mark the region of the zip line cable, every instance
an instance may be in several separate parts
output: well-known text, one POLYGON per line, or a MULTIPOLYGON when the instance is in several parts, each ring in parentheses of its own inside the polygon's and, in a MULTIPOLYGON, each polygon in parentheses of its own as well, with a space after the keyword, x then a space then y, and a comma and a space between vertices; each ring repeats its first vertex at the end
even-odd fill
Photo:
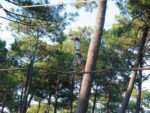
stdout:
POLYGON ((104 1, 102 0, 87 0, 89 1, 86 0, 84 1, 71 2, 67 2, 53 3, 48 4, 34 5, 20 6, 13 6, 4 8, 0 8, 1 9, 7 9, 16 8, 14 9, 21 8, 29 8, 38 7, 51 6, 65 5, 70 4, 74 4, 87 3, 99 1, 104 1))

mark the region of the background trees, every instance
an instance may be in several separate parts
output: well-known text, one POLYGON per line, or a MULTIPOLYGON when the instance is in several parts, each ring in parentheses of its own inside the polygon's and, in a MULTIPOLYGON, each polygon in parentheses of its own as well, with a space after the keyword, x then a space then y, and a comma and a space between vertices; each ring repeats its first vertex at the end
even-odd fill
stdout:
MULTIPOLYGON (((69 34, 72 33, 72 34, 81 38, 81 53, 86 63, 88 49, 93 32, 93 28, 87 27, 81 28, 77 28, 77 30, 71 29, 66 34, 64 31, 65 27, 71 21, 67 19, 73 20, 74 15, 66 14, 65 5, 59 5, 61 6, 45 7, 21 8, 18 10, 13 10, 3 9, 7 15, 7 19, 11 20, 8 26, 8 30, 11 31, 15 40, 9 49, 5 47, 7 42, 0 41, 0 69, 6 69, 22 68, 25 70, 20 70, 8 72, 3 72, 0 70, 0 100, 1 112, 5 112, 6 108, 9 112, 14 113, 18 112, 23 113, 27 112, 28 113, 33 112, 40 113, 50 113, 54 112, 71 113, 75 112, 77 105, 77 99, 82 88, 81 82, 83 77, 80 66, 77 69, 77 73, 73 73, 72 63, 74 56, 74 42, 70 40, 69 34)), ((127 0, 126 2, 118 1, 117 3, 122 13, 122 15, 116 17, 116 23, 108 30, 104 30, 100 48, 98 51, 96 70, 100 72, 92 74, 93 80, 91 83, 91 95, 89 98, 87 112, 98 113, 96 112, 114 113, 118 112, 120 105, 122 102, 130 77, 131 71, 119 71, 118 68, 128 68, 137 67, 136 60, 140 56, 139 67, 144 67, 148 65, 149 55, 149 2, 147 1, 127 0), (138 52, 141 38, 146 38, 142 54, 138 52)), ((149 112, 149 91, 145 91, 141 86, 144 81, 148 79, 150 73, 145 73, 141 71, 134 71, 136 73, 134 81, 133 91, 130 98, 130 102, 126 104, 126 112, 149 112)), ((8 2, 18 5, 24 6, 29 5, 47 4, 50 2, 44 1, 31 1, 9 0, 8 2)), ((92 2, 90 3, 75 4, 76 8, 86 7, 90 11, 97 6, 97 2, 92 2)))

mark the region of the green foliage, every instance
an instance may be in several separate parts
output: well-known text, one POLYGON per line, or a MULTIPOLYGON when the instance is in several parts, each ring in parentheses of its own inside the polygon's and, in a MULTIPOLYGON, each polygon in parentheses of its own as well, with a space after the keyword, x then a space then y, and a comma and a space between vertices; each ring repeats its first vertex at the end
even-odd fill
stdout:
POLYGON ((0 39, 0 58, 1 60, 5 58, 7 54, 8 50, 5 48, 6 44, 6 42, 5 41, 1 41, 0 39))
MULTIPOLYGON (((36 39, 33 37, 29 37, 27 38, 21 38, 19 41, 15 40, 15 42, 11 45, 10 56, 12 56, 18 59, 19 60, 19 64, 23 66, 24 65, 29 62, 32 56, 35 49, 35 47, 36 39)), ((50 51, 50 47, 47 43, 46 45, 46 42, 39 41, 39 42, 36 54, 36 59, 37 61, 42 59, 48 56, 50 51)))
POLYGON ((136 112, 136 110, 132 108, 136 108, 136 106, 135 102, 130 102, 127 109, 127 112, 132 112, 130 113, 136 112))
MULTIPOLYGON (((19 100, 17 100, 16 91, 17 83, 15 78, 11 76, 13 75, 7 72, 3 73, 5 72, 0 72, 0 103, 3 104, 5 102, 7 106, 8 107, 12 109, 12 110, 16 110, 12 105, 16 106, 18 105, 17 101, 19 100)), ((5 46, 6 46, 6 43, 5 42, 0 40, 0 66, 1 70, 3 68, 8 68, 10 65, 10 61, 7 56, 8 52, 8 51, 5 46)))
MULTIPOLYGON (((38 105, 39 104, 33 104, 29 109, 27 112, 28 113, 37 113, 38 105)), ((45 103, 41 103, 40 108, 40 109, 39 113, 44 113, 45 109, 45 105, 47 105, 45 103)), ((51 106, 50 104, 51 108, 50 106, 50 112, 48 113, 52 113, 54 109, 52 104, 51 106)))
POLYGON ((0 66, 1 68, 8 67, 8 66, 10 63, 7 57, 8 51, 5 46, 6 46, 6 42, 5 41, 1 41, 0 39, 0 66))
POLYGON ((94 11, 92 10, 98 6, 97 2, 93 1, 94 2, 86 2, 85 0, 84 1, 85 1, 85 2, 82 1, 84 0, 77 0, 76 1, 76 2, 80 2, 82 3, 79 3, 75 4, 75 7, 79 9, 80 8, 85 8, 86 11, 90 12, 94 11))
POLYGON ((146 0, 128 0, 122 1, 124 0, 118 0, 118 1, 117 3, 121 11, 124 16, 128 16, 129 18, 129 16, 133 19, 140 21, 145 24, 149 24, 150 23, 149 19, 150 15, 150 7, 149 9, 150 2, 146 0))
MULTIPOLYGON (((74 113, 77 102, 77 95, 79 91, 80 86, 81 76, 76 75, 73 96, 71 96, 71 74, 59 73, 62 72, 73 71, 72 63, 75 52, 74 42, 70 40, 69 34, 72 34, 74 36, 80 37, 81 45, 81 54, 86 61, 87 56, 87 52, 93 31, 90 27, 78 28, 76 31, 71 29, 66 36, 63 31, 66 25, 71 21, 66 20, 75 15, 69 15, 64 11, 65 5, 59 5, 61 6, 45 7, 25 8, 17 12, 22 16, 13 14, 8 16, 19 22, 13 22, 9 23, 8 29, 11 30, 16 39, 14 43, 11 45, 11 49, 9 52, 9 57, 15 57, 20 64, 16 66, 10 66, 10 61, 7 57, 8 51, 5 46, 7 45, 4 41, 0 41, 0 67, 3 68, 26 67, 28 64, 32 56, 35 49, 36 42, 38 39, 39 43, 36 51, 35 66, 40 68, 34 68, 33 73, 32 84, 31 88, 29 92, 35 102, 42 101, 40 109, 40 113, 43 113, 49 97, 51 96, 50 107, 50 113, 54 111, 56 95, 58 96, 57 110, 61 113, 68 113, 69 109, 70 99, 73 99, 73 111, 74 113), (48 43, 54 43, 51 45, 48 43), (46 39, 46 41, 42 40, 46 39)), ((141 35, 143 27, 147 24, 149 25, 149 2, 145 0, 130 0, 122 1, 124 0, 119 0, 118 4, 121 10, 124 15, 118 16, 116 17, 117 23, 112 26, 112 29, 103 32, 103 40, 101 45, 97 62, 96 70, 99 70, 107 68, 113 68, 112 72, 108 71, 94 74, 94 80, 92 88, 91 95, 88 112, 91 112, 92 107, 95 93, 96 93, 96 86, 98 90, 96 95, 97 101, 96 99, 97 104, 95 110, 97 112, 104 112, 107 106, 107 97, 109 93, 109 112, 114 113, 118 112, 123 96, 123 94, 127 86, 129 80, 129 76, 130 72, 119 72, 115 69, 122 67, 130 68, 135 61, 136 52, 133 52, 134 49, 137 49, 141 35)), ((25 86, 27 71, 18 71, 16 72, 12 72, 0 73, 0 104, 4 103, 4 99, 5 93, 7 98, 5 102, 5 106, 13 113, 17 112, 19 108, 21 97, 21 92, 25 86)), ((149 108, 150 95, 148 91, 142 91, 142 108, 141 109, 143 113, 145 108, 149 108)), ((39 1, 29 0, 25 1, 15 0, 11 0, 20 5, 37 5, 43 3, 50 3, 46 1, 39 1)), ((75 4, 75 8, 80 8, 85 7, 86 10, 90 11, 97 6, 97 2, 87 3, 75 4)), ((32 106, 28 109, 27 113, 32 113, 37 112, 38 105, 30 105, 32 106)), ((135 112, 135 101, 132 101, 129 105, 128 112, 135 112)), ((132 100, 136 98, 136 89, 134 89, 132 95, 132 100)), ((80 65, 76 71, 81 71, 80 65)), ((15 14, 17 11, 14 10, 15 14)))

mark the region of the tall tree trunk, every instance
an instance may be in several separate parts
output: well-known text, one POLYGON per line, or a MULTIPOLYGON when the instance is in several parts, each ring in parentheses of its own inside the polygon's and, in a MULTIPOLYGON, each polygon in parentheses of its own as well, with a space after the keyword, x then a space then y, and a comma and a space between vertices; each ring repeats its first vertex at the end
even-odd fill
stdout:
POLYGON ((109 113, 110 104, 109 106, 110 100, 110 93, 111 95, 110 90, 112 86, 112 81, 113 71, 111 69, 110 76, 110 81, 109 82, 107 90, 108 89, 107 95, 106 99, 107 98, 106 106, 105 113, 109 113))
MULTIPOLYGON (((96 62, 98 54, 100 44, 103 31, 104 24, 105 18, 105 14, 106 10, 107 0, 103 0, 99 2, 97 16, 96 22, 96 26, 94 32, 93 39, 91 41, 90 46, 88 52, 87 60, 86 64, 85 69, 86 72, 90 72, 94 70, 96 65, 96 62)), ((78 99, 78 105, 77 103, 76 113, 86 113, 88 105, 89 98, 92 82, 92 77, 93 79, 92 73, 85 73, 83 76, 82 84, 80 92, 80 95, 78 99)))
POLYGON ((59 80, 59 76, 58 76, 56 84, 56 88, 55 97, 55 102, 54 109, 54 113, 57 113, 57 109, 58 97, 58 88, 59 80))
POLYGON ((19 113, 26 113, 27 108, 28 106, 27 105, 27 101, 29 93, 29 90, 31 86, 32 80, 33 67, 35 59, 38 46, 39 40, 37 37, 37 41, 35 45, 35 49, 32 56, 28 69, 28 73, 27 78, 25 90, 24 94, 23 101, 21 109, 21 112, 19 113))
POLYGON ((109 108, 110 96, 110 89, 108 89, 107 98, 106 106, 105 113, 109 113, 109 108))
MULTIPOLYGON (((58 91, 56 89, 55 99, 54 112, 55 113, 57 113, 57 108, 58 96, 58 91)), ((57 85, 57 87, 58 87, 58 86, 57 85)))
POLYGON ((41 105, 41 101, 40 99, 38 106, 37 113, 39 113, 41 105))
POLYGON ((80 86, 79 93, 81 89, 83 76, 81 76, 80 82, 80 86))
POLYGON ((18 110, 18 113, 21 113, 21 109, 23 98, 23 87, 21 90, 20 102, 18 110))
POLYGON ((96 104, 96 100, 98 88, 97 84, 96 87, 95 91, 93 104, 92 109, 92 113, 94 113, 96 104))
POLYGON ((51 91, 49 91, 49 95, 48 102, 46 106, 45 113, 49 113, 50 108, 51 96, 51 91))
POLYGON ((48 101, 45 108, 45 113, 49 113, 50 108, 51 96, 52 96, 51 93, 52 88, 51 90, 52 87, 51 84, 50 77, 48 78, 49 84, 49 94, 48 101))
MULTIPOLYGON (((133 89, 134 83, 136 76, 137 71, 136 73, 136 71, 132 71, 130 80, 128 86, 125 96, 124 101, 123 99, 123 104, 122 105, 119 113, 125 113, 127 108, 130 97, 133 89)), ((140 43, 138 51, 138 55, 136 60, 135 67, 138 67, 141 62, 143 58, 143 55, 144 51, 143 51, 145 43, 148 33, 149 26, 145 26, 145 28, 143 30, 143 35, 141 40, 140 43)))
POLYGON ((1 113, 4 113, 5 103, 6 99, 6 95, 7 91, 4 91, 4 97, 2 106, 1 111, 1 113))
MULTIPOLYGON (((140 113, 140 111, 141 105, 140 107, 141 101, 141 95, 142 81, 142 70, 139 71, 138 84, 137 96, 136 109, 136 113, 140 113)), ((141 69, 142 67, 142 62, 140 65, 141 69)))
POLYGON ((74 95, 73 93, 74 89, 74 76, 72 76, 71 79, 72 85, 71 83, 71 88, 70 92, 71 90, 70 99, 70 109, 69 113, 72 113, 73 106, 73 102, 74 98, 73 99, 74 95))

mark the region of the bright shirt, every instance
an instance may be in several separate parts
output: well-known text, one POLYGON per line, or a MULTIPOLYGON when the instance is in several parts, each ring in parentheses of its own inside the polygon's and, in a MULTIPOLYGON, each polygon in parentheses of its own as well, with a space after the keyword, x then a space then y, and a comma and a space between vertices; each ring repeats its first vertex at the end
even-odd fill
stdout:
POLYGON ((80 53, 80 41, 76 40, 75 41, 75 46, 76 48, 75 53, 81 54, 80 53))

